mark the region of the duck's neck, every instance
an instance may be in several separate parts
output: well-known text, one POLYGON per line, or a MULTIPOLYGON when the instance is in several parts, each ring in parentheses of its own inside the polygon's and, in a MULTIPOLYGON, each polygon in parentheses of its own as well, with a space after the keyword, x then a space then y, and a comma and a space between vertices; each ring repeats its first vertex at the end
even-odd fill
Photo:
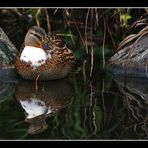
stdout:
POLYGON ((48 54, 41 48, 34 47, 30 46, 26 46, 22 52, 20 58, 20 60, 22 60, 26 62, 31 62, 32 65, 37 67, 38 66, 39 66, 45 63, 46 60, 51 58, 51 56, 48 52, 48 54))

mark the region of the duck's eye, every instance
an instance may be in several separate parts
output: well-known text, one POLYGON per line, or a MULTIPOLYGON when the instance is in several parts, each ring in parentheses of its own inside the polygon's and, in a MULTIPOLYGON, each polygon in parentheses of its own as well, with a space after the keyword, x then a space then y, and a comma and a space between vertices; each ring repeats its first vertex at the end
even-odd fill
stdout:
POLYGON ((46 50, 50 49, 49 48, 48 44, 46 42, 44 45, 43 43, 43 48, 46 50))

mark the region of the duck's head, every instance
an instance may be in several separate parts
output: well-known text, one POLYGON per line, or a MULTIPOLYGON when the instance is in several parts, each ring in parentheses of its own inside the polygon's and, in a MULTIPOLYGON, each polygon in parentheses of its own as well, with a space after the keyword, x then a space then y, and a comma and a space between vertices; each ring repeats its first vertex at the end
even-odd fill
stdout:
POLYGON ((35 47, 42 48, 43 45, 46 39, 46 33, 44 29, 40 27, 36 26, 33 26, 33 27, 29 29, 25 37, 25 46, 30 46, 35 47))

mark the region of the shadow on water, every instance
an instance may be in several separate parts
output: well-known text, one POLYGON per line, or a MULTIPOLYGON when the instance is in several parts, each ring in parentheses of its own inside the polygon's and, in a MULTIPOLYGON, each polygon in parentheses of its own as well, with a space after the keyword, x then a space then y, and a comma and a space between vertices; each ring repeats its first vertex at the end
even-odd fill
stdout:
POLYGON ((88 81, 84 82, 81 78, 74 74, 68 79, 38 83, 38 90, 35 90, 35 83, 31 81, 20 80, 15 83, 8 83, 1 82, 0 100, 1 98, 0 107, 0 139, 147 139, 148 133, 147 129, 148 107, 147 79, 126 79, 126 81, 120 77, 110 77, 94 81, 88 81))

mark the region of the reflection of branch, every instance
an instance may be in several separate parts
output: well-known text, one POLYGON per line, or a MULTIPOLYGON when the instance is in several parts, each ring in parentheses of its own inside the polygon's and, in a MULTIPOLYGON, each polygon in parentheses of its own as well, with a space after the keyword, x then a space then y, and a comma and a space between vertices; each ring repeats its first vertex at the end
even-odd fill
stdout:
MULTIPOLYGON (((94 129, 93 134, 95 135, 97 131, 96 118, 96 116, 94 108, 93 108, 93 121, 94 129)), ((95 101, 94 107, 96 106, 96 98, 95 101)))
POLYGON ((111 122, 111 119, 114 117, 112 116, 114 108, 116 107, 116 103, 115 98, 110 111, 110 116, 108 118, 108 123, 107 121, 108 127, 111 122))
POLYGON ((103 79, 103 84, 101 93, 102 97, 103 108, 104 114, 104 124, 105 122, 105 114, 106 112, 104 100, 104 81, 103 79))
MULTIPOLYGON (((94 107, 93 100, 94 100, 93 95, 93 91, 91 81, 90 84, 90 99, 89 97, 90 102, 89 105, 90 103, 89 107, 90 117, 91 121, 90 119, 90 126, 92 127, 91 124, 92 120, 91 116, 93 113, 93 105, 94 107)), ((92 129, 93 128, 91 128, 91 129, 92 129)))
POLYGON ((87 95, 87 98, 88 100, 85 99, 84 101, 87 101, 82 103, 87 105, 84 108, 83 114, 84 116, 83 124, 84 128, 85 129, 87 133, 91 133, 92 134, 88 136, 96 135, 98 129, 98 125, 97 120, 98 116, 95 115, 97 115, 96 112, 97 101, 96 98, 97 98, 96 96, 96 92, 93 87, 92 83, 90 81, 89 86, 89 90, 87 91, 91 92, 87 95))
POLYGON ((126 100, 129 110, 131 110, 131 113, 136 120, 138 120, 138 119, 134 113, 134 109, 133 109, 131 104, 130 103, 130 99, 133 97, 131 95, 126 92, 125 91, 126 95, 126 100))
MULTIPOLYGON (((137 122, 133 121, 131 117, 129 117, 130 121, 132 122, 130 126, 129 125, 128 130, 129 128, 133 128, 134 131, 137 135, 145 134, 147 138, 148 136, 148 134, 147 127, 146 127, 148 123, 148 114, 147 105, 142 99, 141 101, 139 97, 141 97, 141 96, 132 92, 128 88, 124 89, 120 86, 119 87, 120 91, 125 95, 127 106, 130 114, 131 114, 134 120, 135 118, 137 122), (140 126, 140 130, 139 128, 140 126)), ((146 137, 144 135, 142 136, 146 137)))
POLYGON ((87 107, 85 107, 84 110, 84 120, 83 125, 85 130, 87 130, 87 124, 86 126, 87 120, 87 115, 88 117, 87 112, 87 107))
MULTIPOLYGON (((96 113, 95 113, 95 110, 94 110, 96 105, 96 99, 94 98, 94 96, 93 96, 93 88, 91 82, 90 82, 90 91, 92 92, 90 93, 90 108, 92 108, 92 116, 93 116, 93 119, 92 119, 93 122, 92 122, 94 126, 93 134, 96 134, 97 131, 97 125, 96 125, 96 113), (94 103, 93 103, 93 100, 94 100, 94 103)), ((91 109, 90 110, 91 110, 91 109)))
POLYGON ((141 103, 140 100, 137 99, 135 95, 134 97, 134 94, 130 93, 128 93, 126 89, 126 92, 124 89, 120 88, 120 91, 126 96, 125 99, 126 97, 126 102, 128 106, 128 108, 131 112, 132 116, 137 120, 139 121, 142 119, 139 119, 141 115, 140 116, 140 111, 138 110, 139 109, 135 107, 135 101, 136 103, 138 106, 139 108, 140 106, 140 110, 141 108, 144 109, 144 108, 141 103))
POLYGON ((145 126, 143 126, 146 134, 147 136, 145 137, 148 137, 148 131, 146 125, 147 124, 145 120, 144 125, 145 126))

